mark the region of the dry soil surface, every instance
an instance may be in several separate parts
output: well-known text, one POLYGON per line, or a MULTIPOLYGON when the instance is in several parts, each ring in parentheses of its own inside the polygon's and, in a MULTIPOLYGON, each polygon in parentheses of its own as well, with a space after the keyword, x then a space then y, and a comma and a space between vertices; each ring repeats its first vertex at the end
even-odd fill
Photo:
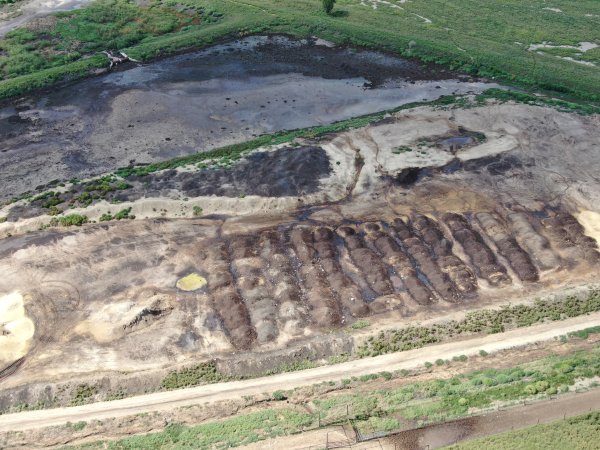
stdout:
POLYGON ((588 327, 597 326, 600 321, 600 312, 589 315, 488 336, 459 342, 453 342, 425 348, 386 355, 296 372, 286 373, 264 378, 208 385, 192 388, 173 391, 156 393, 124 399, 75 407, 18 413, 1 416, 0 431, 13 431, 64 424, 68 421, 74 423, 81 421, 100 420, 174 408, 199 403, 217 401, 254 395, 277 390, 285 390, 346 377, 348 373, 358 376, 387 370, 392 371, 412 368, 440 358, 450 358, 464 354, 468 356, 476 354, 481 350, 491 352, 549 339, 588 327))

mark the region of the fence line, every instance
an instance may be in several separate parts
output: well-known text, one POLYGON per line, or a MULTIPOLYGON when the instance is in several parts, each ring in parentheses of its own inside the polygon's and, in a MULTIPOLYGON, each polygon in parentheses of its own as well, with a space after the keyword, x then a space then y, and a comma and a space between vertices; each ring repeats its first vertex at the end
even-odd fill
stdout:
MULTIPOLYGON (((455 422, 473 417, 481 416, 498 411, 504 411, 523 406, 534 404, 544 400, 557 400, 564 397, 560 395, 551 395, 543 399, 533 400, 516 400, 507 404, 483 408, 461 416, 450 416, 437 421, 425 422, 413 427, 403 427, 387 431, 371 429, 370 432, 361 431, 354 422, 362 418, 353 414, 352 404, 344 404, 335 409, 341 413, 332 417, 328 413, 324 418, 319 410, 317 414, 318 426, 312 425, 302 430, 302 432, 315 430, 332 425, 341 425, 346 437, 346 441, 330 440, 328 431, 325 441, 325 447, 321 445, 305 447, 296 450, 320 450, 324 449, 353 450, 398 450, 402 449, 396 444, 381 443, 381 439, 393 435, 418 430, 434 426, 455 422), (354 436, 348 436, 344 424, 348 424, 352 428, 354 436)), ((590 388, 581 388, 569 392, 577 394, 587 392, 590 388)), ((565 412, 562 417, 567 417, 565 412)), ((362 427, 366 427, 363 422, 362 427)), ((539 417, 537 423, 539 424, 539 417)))

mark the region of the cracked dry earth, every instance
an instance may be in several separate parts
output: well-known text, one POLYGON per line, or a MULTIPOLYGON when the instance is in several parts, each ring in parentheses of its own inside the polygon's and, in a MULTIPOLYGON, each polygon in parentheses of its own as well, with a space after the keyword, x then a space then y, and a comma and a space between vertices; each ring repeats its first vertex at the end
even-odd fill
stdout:
MULTIPOLYGON (((307 154, 312 162, 303 169, 319 174, 317 181, 282 170, 281 179, 290 185, 275 198, 263 187, 241 198, 235 189, 205 193, 188 201, 205 209, 206 217, 173 219, 183 202, 172 195, 182 185, 170 183, 161 198, 154 190, 152 200, 136 194, 129 200, 137 220, 88 225, 76 230, 49 229, 0 240, 0 293, 21 293, 26 314, 36 326, 21 355, 0 351, 4 389, 3 406, 31 399, 48 383, 116 373, 140 376, 201 359, 264 355, 308 341, 328 343, 332 332, 367 316, 372 323, 390 319, 396 326, 495 303, 518 302, 526 298, 598 280, 600 202, 599 117, 584 117, 539 107, 510 104, 492 104, 468 109, 435 109, 423 107, 398 113, 377 124, 290 147, 263 149, 238 165, 253 164, 257 179, 261 179, 261 160, 272 170, 273 158, 307 154), (176 288, 177 280, 194 272, 208 282, 197 290, 188 292, 176 288), (151 217, 157 207, 166 217, 151 217)), ((18 222, 0 224, 0 231, 23 232, 18 222)), ((89 207, 92 215, 102 213, 102 205, 89 207)))

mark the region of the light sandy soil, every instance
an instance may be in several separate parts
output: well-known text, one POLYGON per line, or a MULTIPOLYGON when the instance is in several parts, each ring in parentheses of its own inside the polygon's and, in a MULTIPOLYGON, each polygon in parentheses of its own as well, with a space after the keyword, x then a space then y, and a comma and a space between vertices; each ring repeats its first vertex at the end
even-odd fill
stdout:
POLYGON ((461 355, 475 355, 481 350, 492 352, 549 339, 585 328, 598 325, 600 321, 600 312, 585 316, 511 331, 505 333, 402 352, 301 371, 281 374, 263 378, 215 384, 167 392, 161 392, 109 402, 96 403, 82 406, 4 415, 0 424, 0 431, 20 430, 64 424, 68 421, 72 422, 98 420, 170 409, 198 403, 220 401, 254 395, 277 390, 286 390, 321 382, 344 378, 350 373, 355 376, 385 371, 410 369, 439 358, 446 359, 461 355))
POLYGON ((21 358, 26 355, 32 340, 35 329, 34 324, 30 318, 26 316, 25 312, 23 296, 18 293, 13 293, 0 297, 0 366, 5 366, 10 363, 21 358))
MULTIPOLYGON (((102 400, 109 389, 123 388, 134 394, 156 386, 170 369, 212 359, 236 362, 223 366, 229 371, 263 373, 299 359, 325 359, 335 354, 352 351, 358 340, 339 331, 366 317, 371 324, 364 334, 426 320, 446 320, 466 311, 524 301, 596 282, 598 275, 598 220, 600 159, 596 158, 600 117, 584 117, 529 105, 496 104, 468 109, 417 108, 392 115, 380 123, 310 141, 297 142, 298 146, 261 149, 239 164, 247 168, 222 170, 217 179, 221 186, 243 184, 247 196, 227 194, 181 197, 214 185, 216 169, 203 172, 191 167, 129 181, 136 185, 118 206, 100 203, 89 208, 68 210, 96 217, 129 206, 138 219, 86 225, 80 228, 56 228, 26 233, 44 217, 20 218, 0 224, 0 232, 16 235, 0 241, 0 295, 17 292, 27 299, 25 309, 37 331, 19 368, 0 382, 0 402, 4 408, 56 397, 56 390, 46 393, 47 384, 73 383, 60 389, 68 394, 79 383, 103 384, 95 400, 102 400), (247 179, 266 179, 283 166, 287 168, 281 178, 269 178, 272 185, 293 185, 299 195, 259 196, 247 179), (324 153, 302 171, 323 173, 318 179, 303 179, 293 168, 306 161, 297 158, 308 148, 324 153), (177 288, 177 281, 193 273, 205 278, 208 284, 189 292, 177 288), (439 143, 475 137, 464 147, 439 143), (206 217, 192 218, 193 206, 201 206, 206 217), (119 384, 136 377, 135 386, 119 384)), ((22 214, 33 205, 16 204, 22 214)), ((0 215, 14 213, 8 206, 0 215)))

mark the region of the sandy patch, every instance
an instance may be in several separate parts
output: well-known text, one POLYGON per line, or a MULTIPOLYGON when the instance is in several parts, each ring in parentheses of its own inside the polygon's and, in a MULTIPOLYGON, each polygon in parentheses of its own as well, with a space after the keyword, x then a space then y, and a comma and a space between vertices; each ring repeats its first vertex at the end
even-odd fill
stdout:
MULTIPOLYGON (((554 45, 547 42, 544 42, 540 44, 531 44, 528 48, 529 51, 535 51, 540 54, 546 54, 542 51, 545 49, 561 48, 568 49, 572 49, 577 51, 583 53, 596 48, 600 46, 596 43, 590 42, 579 42, 576 46, 572 45, 554 45)), ((579 60, 568 56, 563 56, 553 55, 557 58, 584 65, 591 66, 595 67, 597 65, 591 62, 579 60)))
POLYGON ((10 294, 0 296, 0 367, 9 364, 22 357, 26 354, 31 344, 35 329, 33 321, 26 316, 24 306, 24 299, 22 295, 16 291, 10 294))
MULTIPOLYGON (((367 7, 371 7, 376 10, 380 6, 387 6, 392 8, 401 9, 405 9, 394 3, 384 0, 361 0, 360 4, 367 7)), ((399 3, 403 3, 407 0, 400 0, 399 3)))
POLYGON ((540 44, 531 44, 528 49, 530 51, 534 51, 539 49, 550 48, 568 48, 577 50, 582 52, 586 52, 595 48, 599 47, 599 45, 591 42, 580 42, 577 46, 567 45, 554 45, 547 42, 544 42, 540 44))
POLYGON ((91 335, 97 342, 104 343, 109 342, 123 335, 123 323, 122 318, 130 313, 134 306, 134 302, 128 301, 126 302, 115 303, 104 306, 91 315, 89 319, 81 322, 75 328, 75 333, 86 335, 91 335))
POLYGON ((583 210, 576 215, 578 220, 585 229, 585 234, 595 239, 600 246, 600 213, 593 211, 587 210, 583 210))
POLYGON ((506 135, 502 135, 492 132, 488 132, 486 142, 476 146, 458 152, 457 157, 463 161, 481 158, 488 156, 498 155, 498 154, 514 150, 518 147, 518 141, 514 136, 506 135))
POLYGON ((427 18, 420 15, 416 14, 413 13, 413 15, 420 19, 424 21, 424 23, 431 24, 432 22, 431 20, 427 18))

